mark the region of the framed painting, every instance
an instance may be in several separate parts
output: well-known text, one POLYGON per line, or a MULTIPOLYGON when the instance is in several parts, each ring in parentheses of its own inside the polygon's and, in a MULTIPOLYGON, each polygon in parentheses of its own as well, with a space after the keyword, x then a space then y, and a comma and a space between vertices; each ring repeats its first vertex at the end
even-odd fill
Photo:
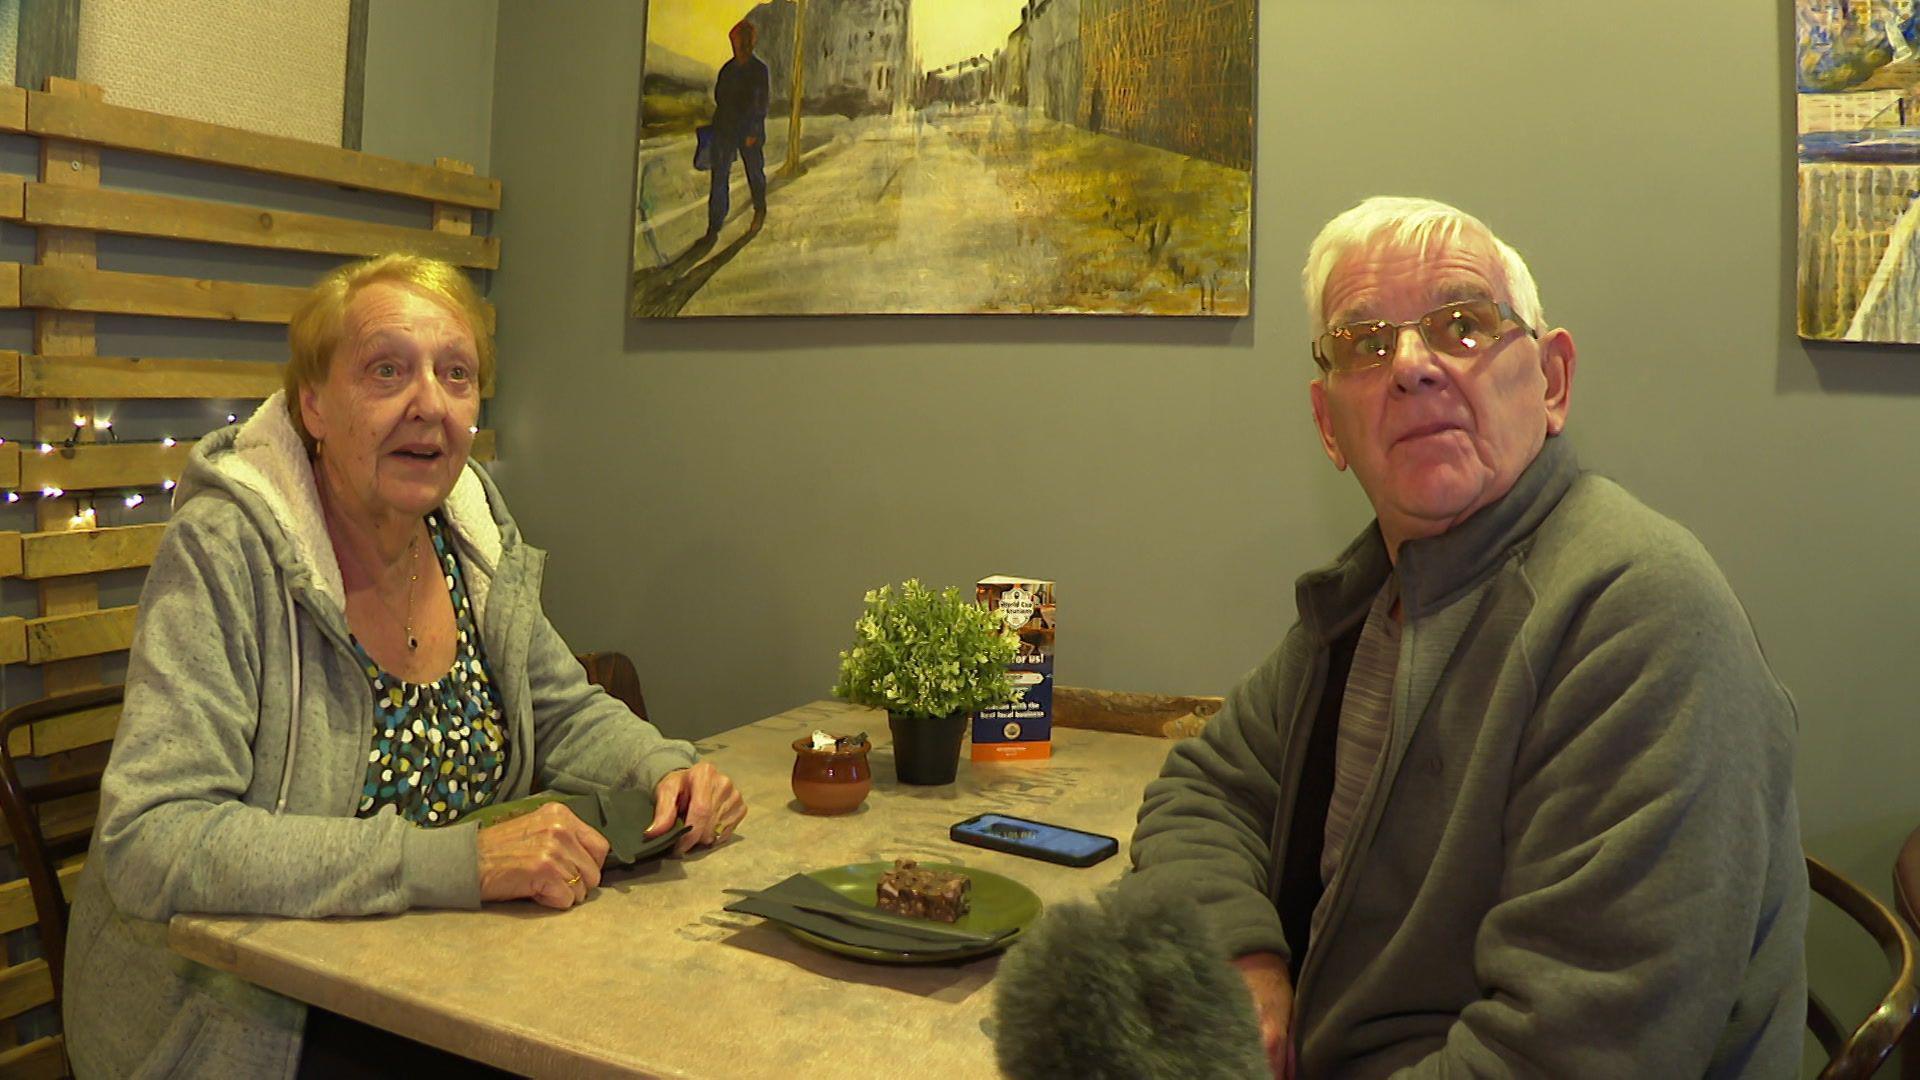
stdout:
POLYGON ((1798 330, 1804 339, 1920 344, 1920 134, 1920 0, 1795 0, 1798 182, 1798 330))
POLYGON ((1255 78, 1255 0, 649 0, 635 194, 631 313, 638 317, 828 314, 1061 314, 1232 316, 1247 314, 1250 294, 1255 78))

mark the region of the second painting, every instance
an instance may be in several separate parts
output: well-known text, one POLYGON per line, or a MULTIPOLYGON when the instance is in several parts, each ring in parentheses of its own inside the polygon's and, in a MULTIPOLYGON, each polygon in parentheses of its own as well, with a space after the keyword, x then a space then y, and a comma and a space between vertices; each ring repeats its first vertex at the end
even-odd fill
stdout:
POLYGON ((769 0, 650 0, 634 216, 632 312, 635 316, 1016 313, 1233 316, 1246 314, 1250 298, 1255 0, 769 0))

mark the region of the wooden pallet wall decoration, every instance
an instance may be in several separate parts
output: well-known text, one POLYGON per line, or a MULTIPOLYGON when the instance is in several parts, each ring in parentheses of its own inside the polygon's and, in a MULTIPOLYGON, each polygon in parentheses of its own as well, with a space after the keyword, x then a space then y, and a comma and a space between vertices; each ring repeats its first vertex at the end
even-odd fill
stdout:
MULTIPOLYGON (((0 175, 0 217, 37 230, 35 263, 0 263, 0 306, 34 311, 34 351, 0 350, 0 396, 33 402, 33 442, 0 444, 0 489, 37 499, 35 532, 0 532, 0 575, 39 582, 41 604, 38 618, 0 618, 0 663, 40 663, 48 694, 98 684, 101 654, 124 649, 131 633, 132 607, 101 608, 95 574, 146 567, 156 548, 163 525, 101 526, 80 521, 90 493, 157 487, 182 471, 193 440, 103 444, 92 423, 102 404, 153 399, 259 399, 278 389, 281 362, 99 355, 95 317, 126 315, 284 324, 304 290, 296 287, 124 271, 99 266, 96 237, 104 233, 351 259, 398 250, 422 254, 480 271, 499 267, 499 241, 473 232, 474 212, 499 209, 500 183, 448 158, 430 166, 111 105, 96 87, 52 78, 44 92, 0 86, 0 130, 38 137, 42 157, 37 177, 0 175), (132 152, 412 199, 424 204, 426 228, 114 188, 101 174, 101 149, 132 152)), ((493 458, 493 432, 480 432, 474 456, 493 458)))
MULTIPOLYGON (((0 398, 29 404, 31 432, 17 419, 0 444, 0 491, 33 501, 31 528, 0 532, 0 576, 35 583, 38 610, 0 616, 0 664, 36 665, 47 695, 97 685, 107 676, 104 659, 130 646, 137 608, 102 600, 101 575, 141 571, 152 563, 165 524, 105 524, 83 512, 98 500, 141 489, 158 501, 183 469, 198 431, 159 441, 119 441, 94 423, 129 402, 259 400, 280 387, 283 361, 101 354, 101 317, 135 316, 270 325, 286 323, 303 288, 215 279, 187 271, 155 274, 151 258, 136 271, 101 264, 101 235, 268 253, 303 267, 397 251, 426 255, 480 272, 500 267, 499 240, 475 232, 475 214, 500 208, 501 184, 450 158, 426 165, 115 106, 96 87, 53 77, 42 92, 0 86, 0 137, 37 139, 40 160, 33 176, 0 174, 0 220, 36 231, 33 262, 0 262, 0 307, 32 311, 32 349, 0 351, 0 398), (116 185, 116 163, 157 156, 252 176, 255 187, 314 185, 380 195, 385 220, 242 205, 235 201, 139 191, 116 185), (418 207, 418 226, 393 223, 394 205, 418 207)), ((0 968, 0 1072, 59 1059, 59 1036, 13 1050, 10 1017, 47 1002, 50 988, 42 962, 27 960, 0 968)), ((72 746, 25 731, 16 750, 37 757, 51 777, 100 764, 105 745, 72 746)), ((0 883, 0 935, 32 923, 32 906, 25 881, 0 883)), ((91 828, 95 804, 83 796, 42 819, 48 830, 78 835, 91 828)), ((480 431, 472 452, 483 462, 495 456, 493 431, 480 431)), ((118 719, 117 706, 93 719, 100 738, 109 737, 118 719)), ((70 888, 77 861, 60 872, 70 888)), ((0 849, 12 842, 0 828, 0 849)))

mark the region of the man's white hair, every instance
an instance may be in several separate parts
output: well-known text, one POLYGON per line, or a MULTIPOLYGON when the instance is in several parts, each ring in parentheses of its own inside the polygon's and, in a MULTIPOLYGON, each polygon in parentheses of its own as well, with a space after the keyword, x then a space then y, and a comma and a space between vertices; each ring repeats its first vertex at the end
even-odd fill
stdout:
POLYGON ((1323 299, 1327 283, 1335 267, 1347 254, 1373 245, 1410 247, 1418 251, 1474 233, 1490 241, 1507 294, 1504 298, 1518 315, 1538 332, 1546 329, 1537 286, 1523 258, 1479 219, 1446 203, 1424 198, 1375 195, 1332 219, 1313 241, 1303 273, 1305 299, 1311 327, 1324 326, 1323 299))

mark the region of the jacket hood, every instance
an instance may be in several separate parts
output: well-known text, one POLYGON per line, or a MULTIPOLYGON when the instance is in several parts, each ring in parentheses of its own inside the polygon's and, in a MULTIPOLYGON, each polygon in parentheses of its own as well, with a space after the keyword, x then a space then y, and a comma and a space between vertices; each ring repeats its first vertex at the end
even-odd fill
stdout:
MULTIPOLYGON (((325 526, 311 462, 287 411, 285 391, 276 391, 247 420, 209 434, 196 445, 174 493, 173 510, 176 514, 192 500, 217 491, 241 507, 264 539, 274 562, 285 574, 289 591, 318 593, 344 612, 345 594, 339 564, 325 526)), ((480 572, 470 584, 476 611, 483 606, 486 585, 506 548, 519 544, 519 534, 490 480, 476 463, 469 461, 442 507, 447 521, 480 572)))

